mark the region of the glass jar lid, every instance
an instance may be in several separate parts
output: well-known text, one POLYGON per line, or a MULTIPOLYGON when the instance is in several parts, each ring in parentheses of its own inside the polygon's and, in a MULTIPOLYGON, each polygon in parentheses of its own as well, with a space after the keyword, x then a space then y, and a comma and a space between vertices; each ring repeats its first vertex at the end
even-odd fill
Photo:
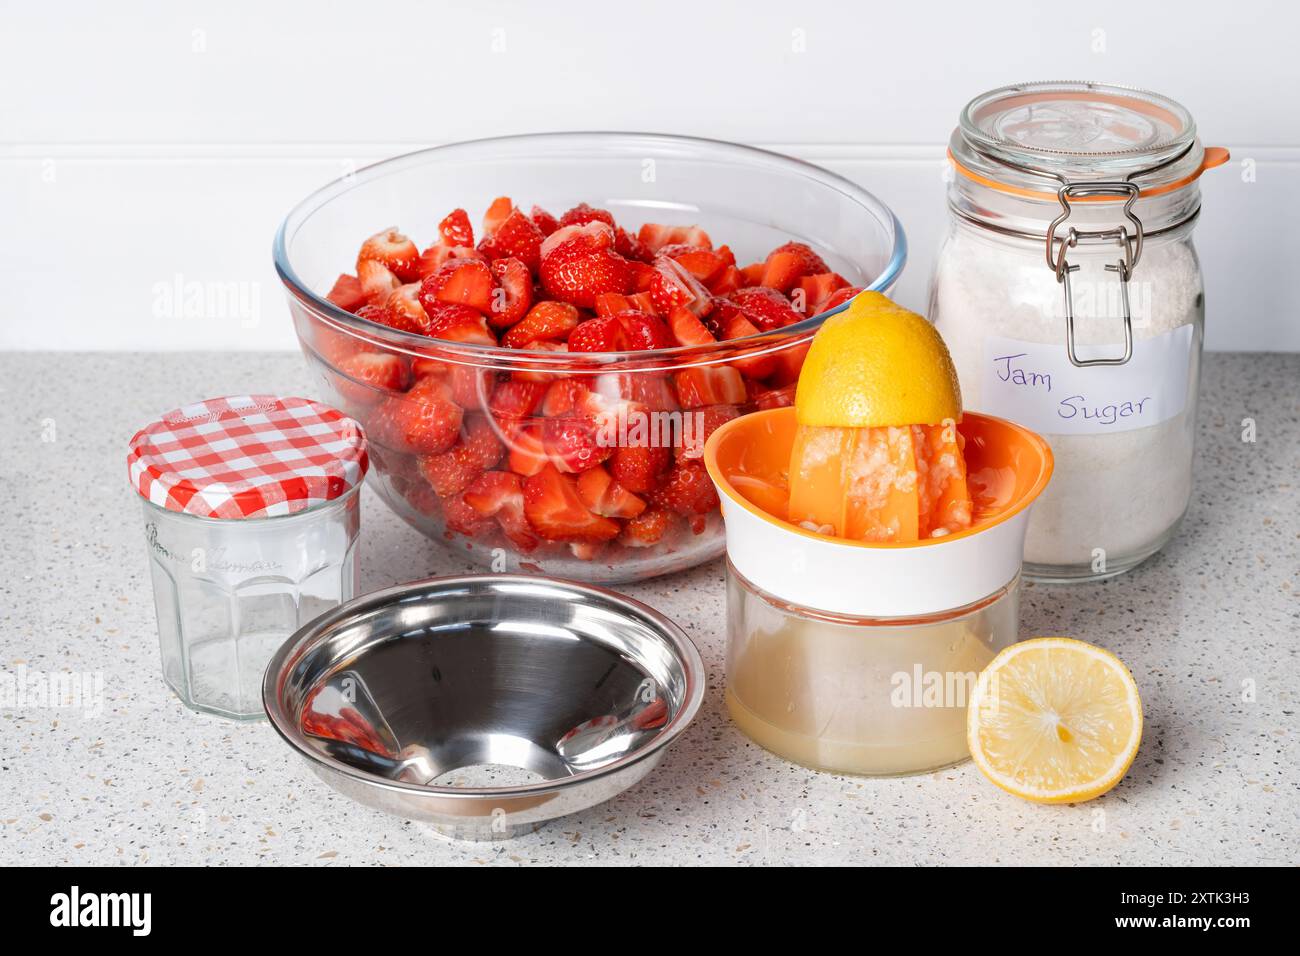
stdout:
POLYGON ((995 188, 1036 198, 1054 199, 1057 186, 1066 182, 1129 180, 1135 182, 1146 196, 1172 190, 1196 179, 1204 168, 1222 161, 1216 152, 1208 158, 1197 138, 1195 122, 1184 106, 1160 94, 1114 85, 1076 81, 1048 81, 1007 86, 978 95, 964 107, 949 149, 959 172, 995 188))

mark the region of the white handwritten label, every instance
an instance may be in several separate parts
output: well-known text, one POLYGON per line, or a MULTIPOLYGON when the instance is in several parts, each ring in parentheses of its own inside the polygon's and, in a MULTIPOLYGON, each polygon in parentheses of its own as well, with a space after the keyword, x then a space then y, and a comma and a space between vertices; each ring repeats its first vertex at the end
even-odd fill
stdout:
MULTIPOLYGON (((1186 406, 1194 328, 1186 325, 1156 336, 1135 341, 1131 360, 1122 366, 1076 367, 1070 363, 1064 342, 1045 344, 991 336, 985 339, 979 411, 1005 417, 1043 434, 1097 434, 1148 427, 1179 415, 1186 406)), ((1080 359, 1115 356, 1122 346, 1076 346, 1080 359)))

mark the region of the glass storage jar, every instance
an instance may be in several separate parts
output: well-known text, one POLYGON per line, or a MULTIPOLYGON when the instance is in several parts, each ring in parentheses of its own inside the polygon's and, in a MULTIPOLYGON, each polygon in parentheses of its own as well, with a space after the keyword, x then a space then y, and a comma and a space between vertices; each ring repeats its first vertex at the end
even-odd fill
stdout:
POLYGON ((276 649, 304 623, 352 598, 357 580, 355 549, 359 527, 359 492, 368 463, 365 439, 355 422, 330 408, 304 399, 246 396, 211 400, 171 411, 133 436, 128 457, 129 477, 141 500, 158 624, 164 679, 189 708, 238 719, 262 717, 261 674, 276 649))
POLYGON ((929 312, 954 357, 966 406, 1015 420, 1048 438, 1056 458, 1055 478, 1034 509, 1025 544, 1026 575, 1043 580, 1096 579, 1127 571, 1157 551, 1173 536, 1190 499, 1197 391, 1204 322, 1204 285, 1191 234, 1200 208, 1199 175, 1227 159, 1226 150, 1201 147, 1191 115, 1180 105, 1158 94, 1090 83, 1054 82, 1010 86, 981 95, 968 104, 951 139, 950 225, 932 276, 929 312))

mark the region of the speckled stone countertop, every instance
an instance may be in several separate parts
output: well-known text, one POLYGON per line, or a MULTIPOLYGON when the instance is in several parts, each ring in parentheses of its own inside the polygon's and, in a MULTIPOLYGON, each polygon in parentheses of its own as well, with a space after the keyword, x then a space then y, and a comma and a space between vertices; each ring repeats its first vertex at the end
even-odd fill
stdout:
MULTIPOLYGON (((1093 585, 1027 587, 1022 603, 1022 635, 1067 634, 1107 647, 1128 662, 1145 697, 1146 727, 1142 749, 1128 777, 1104 799, 1076 806, 1039 807, 1001 793, 967 765, 907 779, 858 779, 811 772, 768 755, 731 726, 722 707, 724 574, 719 563, 622 589, 662 609, 689 631, 708 663, 709 688, 701 716, 648 779, 610 804, 554 822, 529 836, 497 843, 451 843, 412 823, 354 805, 326 788, 264 723, 236 724, 187 711, 162 682, 139 508, 125 480, 124 453, 131 433, 158 413, 188 401, 249 391, 312 395, 304 363, 297 354, 8 354, 0 355, 0 479, 6 500, 0 530, 0 673, 102 675, 102 707, 79 710, 24 704, 0 707, 0 863, 111 864, 527 864, 819 864, 823 863, 1294 864, 1300 856, 1300 753, 1297 748, 1300 598, 1300 355, 1207 354, 1203 376, 1195 492, 1188 520, 1165 551, 1126 576, 1093 585), (1255 420, 1255 442, 1243 441, 1243 419, 1255 420)), ((363 505, 363 589, 470 568, 401 523, 368 490, 363 505)))

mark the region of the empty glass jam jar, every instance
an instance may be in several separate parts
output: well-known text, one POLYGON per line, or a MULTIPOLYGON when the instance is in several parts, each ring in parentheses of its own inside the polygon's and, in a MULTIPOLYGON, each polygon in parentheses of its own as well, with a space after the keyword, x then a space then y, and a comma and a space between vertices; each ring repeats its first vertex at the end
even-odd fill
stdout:
POLYGON ((929 311, 952 353, 966 406, 1017 421, 1048 438, 1056 458, 1055 479, 1035 508, 1025 543, 1026 574, 1051 580, 1096 579, 1125 571, 1155 553, 1172 537, 1190 498, 1197 390, 1204 321, 1204 286, 1191 234, 1200 208, 1199 175, 1228 159, 1226 150, 1202 147, 1189 111, 1166 96, 1080 81, 1007 86, 978 96, 965 107, 951 141, 950 225, 935 265, 929 311))
POLYGON ((368 465, 366 441, 357 424, 334 409, 305 399, 257 395, 214 399, 173 410, 139 431, 130 441, 128 476, 141 501, 158 624, 164 679, 189 708, 242 720, 263 716, 261 681, 266 664, 284 640, 310 620, 352 598, 356 587, 355 547, 359 528, 359 490, 368 465))

